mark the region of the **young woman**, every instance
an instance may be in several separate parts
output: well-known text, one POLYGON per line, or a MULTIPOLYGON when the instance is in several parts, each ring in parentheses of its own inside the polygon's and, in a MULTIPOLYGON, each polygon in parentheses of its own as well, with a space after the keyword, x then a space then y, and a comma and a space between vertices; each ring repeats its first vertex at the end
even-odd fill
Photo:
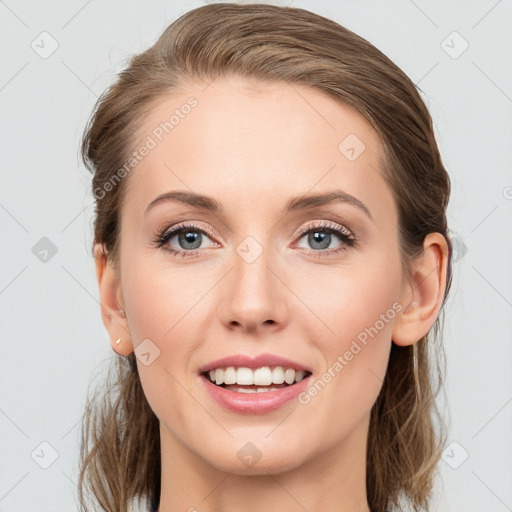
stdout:
POLYGON ((82 432, 80 487, 80 507, 123 512, 142 499, 152 511, 262 511, 383 512, 405 505, 426 511, 445 432, 434 401, 441 380, 438 353, 441 313, 450 285, 450 243, 445 215, 451 186, 436 144, 431 118, 412 81, 373 45, 336 23, 306 10, 259 4, 240 5, 219 3, 192 10, 170 25, 152 47, 135 57, 99 100, 83 137, 82 158, 92 173, 96 203, 94 250, 103 319, 117 360, 104 388, 88 400, 82 432))

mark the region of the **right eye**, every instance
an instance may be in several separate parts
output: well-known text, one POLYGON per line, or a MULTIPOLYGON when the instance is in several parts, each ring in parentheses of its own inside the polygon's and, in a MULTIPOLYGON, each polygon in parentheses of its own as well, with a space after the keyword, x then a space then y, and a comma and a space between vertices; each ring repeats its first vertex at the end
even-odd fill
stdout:
POLYGON ((155 238, 154 243, 156 247, 161 248, 170 253, 176 256, 186 257, 197 256, 197 251, 201 248, 204 236, 208 237, 214 235, 193 224, 182 224, 169 229, 165 230, 155 238), (176 248, 171 245, 175 238, 179 247, 176 248))

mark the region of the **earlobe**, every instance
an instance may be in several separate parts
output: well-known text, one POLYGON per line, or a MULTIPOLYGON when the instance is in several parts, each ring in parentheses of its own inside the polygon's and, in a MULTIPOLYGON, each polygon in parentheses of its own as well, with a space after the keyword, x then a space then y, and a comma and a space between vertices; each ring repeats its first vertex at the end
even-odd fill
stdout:
POLYGON ((430 233, 424 238, 423 251, 414 261, 411 265, 410 279, 404 284, 401 297, 402 310, 397 317, 394 327, 392 337, 395 344, 405 346, 414 344, 426 335, 436 320, 442 304, 446 287, 448 259, 448 247, 445 237, 439 233, 430 233))
POLYGON ((121 355, 127 355, 133 352, 133 347, 126 317, 120 280, 118 274, 109 262, 101 243, 96 243, 94 247, 94 251, 97 279, 98 283, 102 320, 109 334, 111 345, 114 351, 121 355))

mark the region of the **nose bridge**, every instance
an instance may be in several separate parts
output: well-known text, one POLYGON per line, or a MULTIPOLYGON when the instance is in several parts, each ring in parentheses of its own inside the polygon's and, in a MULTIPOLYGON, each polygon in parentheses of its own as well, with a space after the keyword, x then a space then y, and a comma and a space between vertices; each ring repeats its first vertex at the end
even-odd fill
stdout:
POLYGON ((281 296, 284 288, 275 274, 274 265, 275 259, 270 248, 271 244, 258 241, 253 236, 247 236, 235 249, 232 260, 233 268, 229 275, 227 287, 223 292, 222 321, 228 325, 240 325, 249 330, 255 330, 264 325, 283 324, 285 317, 285 298, 281 296))

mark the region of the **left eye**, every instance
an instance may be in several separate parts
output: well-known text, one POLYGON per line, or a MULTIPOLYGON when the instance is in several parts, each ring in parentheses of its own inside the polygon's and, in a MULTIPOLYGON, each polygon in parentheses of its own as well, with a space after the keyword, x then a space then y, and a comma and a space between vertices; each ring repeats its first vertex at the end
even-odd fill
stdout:
POLYGON ((355 237, 347 230, 331 225, 321 225, 302 231, 300 239, 307 237, 307 243, 309 247, 305 248, 314 252, 329 252, 331 251, 323 251, 330 246, 333 241, 333 234, 338 240, 338 245, 331 249, 335 252, 346 248, 346 246, 351 246, 355 245, 355 237))

